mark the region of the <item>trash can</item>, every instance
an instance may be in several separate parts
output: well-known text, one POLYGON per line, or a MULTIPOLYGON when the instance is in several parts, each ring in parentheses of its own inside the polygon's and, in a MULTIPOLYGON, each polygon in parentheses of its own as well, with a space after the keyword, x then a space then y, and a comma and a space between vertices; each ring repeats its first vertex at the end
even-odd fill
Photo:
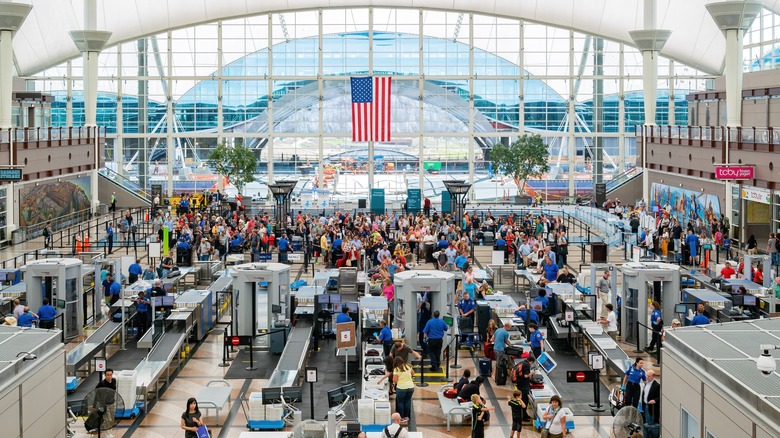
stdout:
POLYGON ((607 263, 608 247, 607 243, 601 242, 592 242, 591 245, 591 263, 607 263))
POLYGON ((11 233, 12 239, 13 244, 15 245, 23 243, 26 239, 26 231, 23 229, 19 229, 15 230, 11 233))

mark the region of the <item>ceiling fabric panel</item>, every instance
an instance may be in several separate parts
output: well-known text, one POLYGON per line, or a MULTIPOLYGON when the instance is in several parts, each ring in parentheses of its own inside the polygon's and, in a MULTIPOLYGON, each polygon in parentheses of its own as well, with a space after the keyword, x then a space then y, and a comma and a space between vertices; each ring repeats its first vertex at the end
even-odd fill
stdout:
MULTIPOLYGON (((582 32, 633 45, 628 32, 643 28, 643 0, 529 0, 517 1, 495 0, 220 0, 98 0, 98 29, 112 31, 112 37, 108 45, 135 40, 140 36, 160 33, 172 28, 178 28, 223 19, 263 13, 318 8, 339 8, 375 6, 384 8, 413 7, 469 12, 523 19, 582 32)), ((14 48, 20 75, 30 75, 79 55, 68 34, 70 30, 83 29, 83 0, 20 0, 35 7, 14 39, 14 48)), ((672 30, 672 34, 663 51, 663 55, 705 72, 715 74, 722 73, 725 45, 724 37, 707 13, 704 5, 712 0, 657 0, 657 27, 672 30)), ((761 0, 768 9, 780 14, 780 0, 761 0)))

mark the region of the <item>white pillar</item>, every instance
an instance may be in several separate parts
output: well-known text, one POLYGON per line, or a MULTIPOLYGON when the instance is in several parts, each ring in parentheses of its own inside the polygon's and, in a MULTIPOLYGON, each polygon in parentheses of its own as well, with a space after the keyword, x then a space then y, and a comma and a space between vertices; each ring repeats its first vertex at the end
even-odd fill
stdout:
POLYGON ((30 4, 4 2, 0 2, 0 129, 12 128, 12 87, 14 67, 12 41, 13 33, 20 28, 32 8, 30 4))
POLYGON ((13 32, 10 30, 0 30, 0 128, 5 129, 12 127, 12 93, 13 71, 13 57, 12 40, 13 32))
POLYGON ((274 142, 273 129, 273 99, 274 83, 271 79, 273 71, 273 30, 274 26, 273 19, 273 14, 268 14, 267 18, 268 26, 267 25, 268 33, 268 54, 267 59, 269 76, 268 81, 268 89, 267 93, 268 99, 266 111, 268 129, 267 133, 268 139, 266 146, 267 166, 267 184, 274 184, 274 150, 273 146, 274 142))
MULTIPOLYGON (((468 158, 468 183, 473 186, 475 182, 474 174, 475 148, 475 134, 474 130, 475 122, 475 111, 474 100, 475 88, 474 83, 476 76, 474 65, 474 14, 470 12, 469 17, 469 107, 469 135, 468 158)), ((476 190, 469 190, 468 195, 468 199, 463 202, 474 201, 476 190)), ((458 218, 460 221, 462 218, 458 218)))
MULTIPOLYGON (((671 34, 670 30, 652 29, 646 29, 629 32, 636 46, 643 53, 643 66, 644 110, 645 126, 655 126, 658 74, 658 55, 671 34)), ((647 167, 647 161, 648 149, 644 132, 642 138, 642 162, 643 172, 642 177, 643 197, 647 203, 650 198, 649 173, 647 167)), ((644 22, 652 24, 653 19, 647 18, 644 22)))
MULTIPOLYGON (((724 71, 726 91, 727 127, 741 127, 743 37, 746 30, 750 28, 753 21, 763 8, 763 3, 751 1, 726 1, 717 3, 712 3, 705 6, 715 22, 724 33, 726 40, 726 51, 724 71)), ((725 213, 730 219, 732 226, 737 225, 731 216, 733 209, 732 182, 726 180, 725 187, 725 213)), ((729 163, 729 156, 730 140, 727 136, 725 143, 725 151, 726 163, 729 163)))

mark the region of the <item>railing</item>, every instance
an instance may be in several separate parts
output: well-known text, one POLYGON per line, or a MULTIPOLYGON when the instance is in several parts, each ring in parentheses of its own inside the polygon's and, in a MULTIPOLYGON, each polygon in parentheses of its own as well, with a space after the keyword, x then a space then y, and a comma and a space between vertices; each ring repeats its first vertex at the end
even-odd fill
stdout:
POLYGON ((625 183, 633 179, 637 176, 641 174, 641 169, 634 167, 623 172, 615 176, 610 180, 606 182, 606 188, 608 192, 617 188, 621 186, 625 183))
POLYGON ((79 211, 73 212, 63 216, 58 217, 49 221, 24 227, 20 227, 20 229, 25 231, 26 240, 28 240, 39 236, 43 234, 43 230, 49 222, 52 231, 56 232, 57 231, 62 230, 70 226, 89 219, 91 216, 91 209, 85 209, 79 211))
POLYGON ((727 138, 729 142, 764 145, 780 145, 780 128, 762 127, 690 126, 637 126, 635 132, 636 136, 641 137, 643 129, 648 140, 658 142, 679 144, 698 145, 703 141, 723 142, 727 138))
POLYGON ((105 137, 105 127, 44 127, 22 128, 8 128, 0 130, 0 144, 9 144, 12 140, 16 143, 22 143, 42 141, 76 140, 96 138, 94 136, 105 137))
POLYGON ((127 177, 105 167, 100 169, 99 168, 99 173, 110 179, 116 183, 141 197, 147 201, 151 202, 151 194, 143 187, 137 183, 132 181, 127 177))

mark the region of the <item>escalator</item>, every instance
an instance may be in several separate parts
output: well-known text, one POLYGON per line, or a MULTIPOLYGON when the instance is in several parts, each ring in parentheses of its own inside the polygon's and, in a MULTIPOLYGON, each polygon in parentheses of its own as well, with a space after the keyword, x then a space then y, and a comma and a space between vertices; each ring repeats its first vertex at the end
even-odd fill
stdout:
POLYGON ((110 204, 111 193, 115 193, 117 198, 117 204, 123 208, 140 207, 149 207, 151 204, 151 194, 137 183, 107 168, 99 169, 99 199, 102 204, 110 204))
POLYGON ((606 182, 606 194, 607 198, 616 198, 633 203, 633 201, 642 198, 642 178, 643 170, 639 168, 631 168, 624 172, 614 176, 612 179, 606 182))

